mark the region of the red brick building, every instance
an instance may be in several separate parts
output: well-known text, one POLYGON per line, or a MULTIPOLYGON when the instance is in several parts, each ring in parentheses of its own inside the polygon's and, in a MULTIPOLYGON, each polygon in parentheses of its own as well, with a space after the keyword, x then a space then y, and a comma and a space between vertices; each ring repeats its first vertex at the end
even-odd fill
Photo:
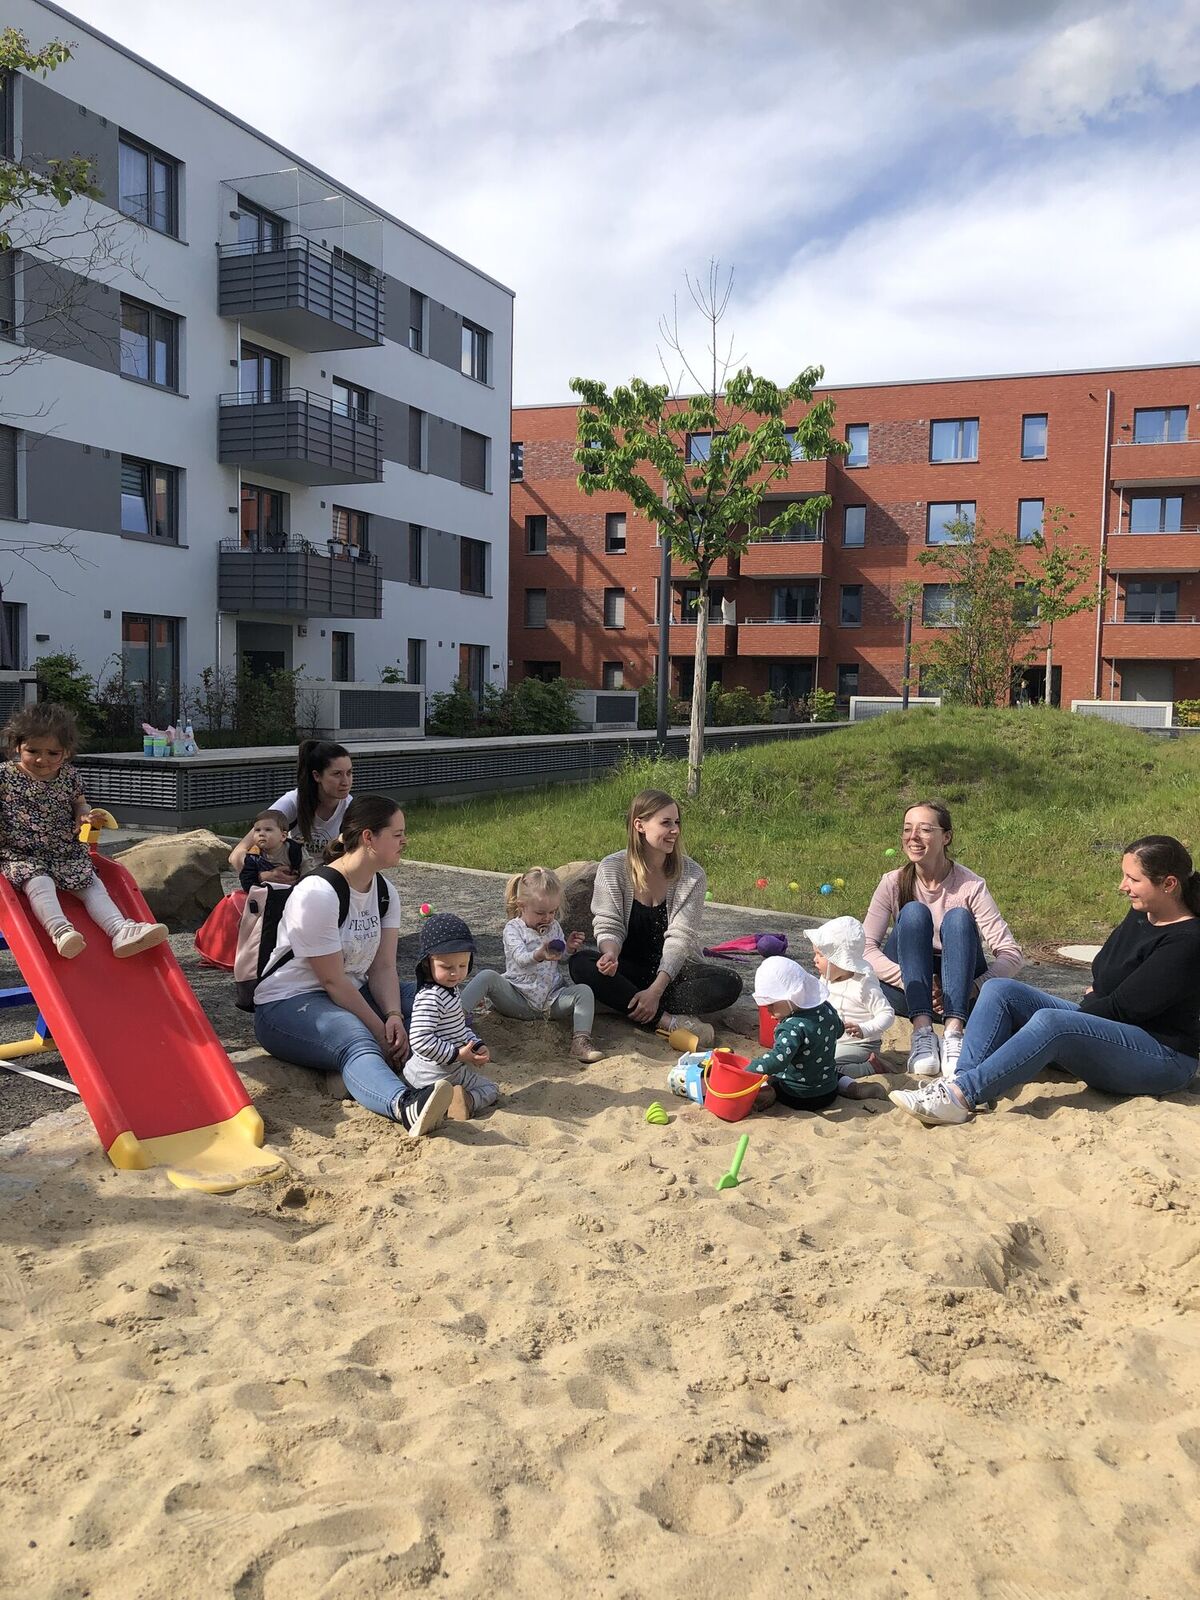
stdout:
MULTIPOLYGON (((820 529, 783 541, 759 541, 714 573, 709 632, 710 680, 797 696, 818 685, 839 694, 899 694, 904 650, 894 599, 907 579, 924 586, 913 634, 918 646, 945 617, 937 573, 916 560, 957 516, 976 518, 1019 541, 1039 529, 1043 512, 1057 505, 1074 514, 1068 538, 1093 552, 1102 604, 1058 625, 1055 637, 1055 700, 1200 698, 1200 554, 1200 365, 830 388, 820 392, 836 401, 836 432, 851 444, 851 454, 828 461, 797 461, 771 494, 779 500, 828 493, 833 501, 820 529)), ((659 556, 653 531, 617 494, 584 495, 576 485, 574 405, 515 408, 511 508, 509 676, 576 676, 592 686, 640 686, 656 673, 659 556)), ((676 693, 690 690, 694 641, 686 568, 674 566, 671 587, 671 682, 676 693)), ((1034 699, 1042 698, 1044 664, 1026 675, 1034 699)))

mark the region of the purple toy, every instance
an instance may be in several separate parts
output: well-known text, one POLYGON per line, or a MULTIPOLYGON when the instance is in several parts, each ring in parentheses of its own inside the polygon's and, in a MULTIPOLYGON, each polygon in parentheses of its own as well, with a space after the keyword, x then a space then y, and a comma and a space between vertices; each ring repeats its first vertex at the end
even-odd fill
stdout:
POLYGON ((738 961, 752 961, 756 955, 765 956, 783 955, 788 947, 787 936, 781 933, 765 932, 757 935, 744 935, 704 949, 704 956, 716 956, 738 961))
POLYGON ((757 936, 756 941, 757 953, 764 957, 779 956, 784 955, 788 947, 788 940, 783 934, 764 933, 757 936))
POLYGON ((567 947, 565 941, 558 939, 553 939, 546 942, 546 946, 547 950, 556 954, 560 954, 565 953, 567 947))

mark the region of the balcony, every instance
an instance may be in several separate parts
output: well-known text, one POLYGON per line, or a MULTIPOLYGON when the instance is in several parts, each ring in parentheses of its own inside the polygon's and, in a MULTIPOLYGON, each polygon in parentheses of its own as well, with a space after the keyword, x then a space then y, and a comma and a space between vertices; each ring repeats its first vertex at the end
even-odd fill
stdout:
POLYGON ((1200 619, 1188 617, 1161 621, 1150 618, 1139 620, 1126 618, 1122 620, 1103 622, 1102 653, 1106 659, 1129 661, 1192 661, 1200 659, 1200 619))
POLYGON ((1188 528, 1176 532, 1143 534, 1120 533, 1110 536, 1107 547, 1107 569, 1113 573, 1200 573, 1200 529, 1188 528))
POLYGON ((739 657, 768 658, 780 660, 817 657, 827 654, 829 646, 829 628, 818 618, 792 621, 777 619, 750 619, 738 623, 737 653, 739 657))
POLYGON ((354 559, 330 542, 321 548, 304 540, 281 539, 276 543, 246 546, 235 540, 222 541, 219 547, 218 609, 234 613, 259 612, 298 617, 378 619, 382 616, 382 573, 376 556, 363 552, 354 559))
MULTIPOLYGON (((793 458, 785 477, 770 480, 770 496, 775 497, 805 495, 822 495, 832 493, 835 461, 840 462, 843 458, 839 456, 835 458, 801 459, 793 458)), ((771 469, 765 468, 751 481, 760 481, 771 469)))
POLYGON ((308 485, 324 485, 380 482, 383 474, 380 426, 376 415, 364 413, 348 413, 327 397, 293 387, 268 398, 258 394, 225 394, 219 400, 219 461, 224 464, 253 466, 266 473, 308 485))
POLYGON ((315 352, 377 346, 382 342, 385 308, 383 275, 364 265, 351 266, 334 252, 294 233, 275 246, 256 241, 219 245, 219 314, 239 320, 243 328, 267 335, 298 349, 315 352))
MULTIPOLYGON (((707 634, 707 649, 709 658, 726 658, 736 655, 737 627, 733 625, 710 621, 707 634)), ((669 639, 671 656, 693 658, 695 654, 696 624, 691 621, 684 622, 672 620, 669 639)))
MULTIPOLYGON (((673 580, 681 580, 695 584, 697 581, 694 566, 672 554, 671 565, 671 575, 673 580)), ((730 560, 726 557, 714 562, 710 571, 710 580, 725 579, 730 578, 730 560)))
POLYGON ((828 546, 821 531, 803 529, 794 531, 782 538, 760 538, 751 542, 741 555, 739 571, 742 577, 807 578, 827 575, 829 571, 828 546))
POLYGON ((1136 443, 1131 440, 1114 441, 1110 463, 1111 483, 1116 487, 1134 486, 1169 487, 1200 484, 1200 439, 1188 439, 1174 442, 1136 443))

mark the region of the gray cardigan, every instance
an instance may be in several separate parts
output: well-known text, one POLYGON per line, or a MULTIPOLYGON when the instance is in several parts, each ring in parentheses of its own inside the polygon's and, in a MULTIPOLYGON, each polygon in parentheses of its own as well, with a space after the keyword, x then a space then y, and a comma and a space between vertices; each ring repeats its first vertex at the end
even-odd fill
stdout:
MULTIPOLYGON (((683 856, 680 876, 671 883, 668 898, 668 924, 660 966, 672 979, 677 977, 685 962, 697 956, 700 948, 700 923, 705 901, 706 876, 702 868, 689 857, 683 856)), ((596 941, 613 940, 620 951, 625 941, 634 897, 633 886, 627 864, 627 852, 622 850, 604 858, 597 867, 591 908, 596 941)))

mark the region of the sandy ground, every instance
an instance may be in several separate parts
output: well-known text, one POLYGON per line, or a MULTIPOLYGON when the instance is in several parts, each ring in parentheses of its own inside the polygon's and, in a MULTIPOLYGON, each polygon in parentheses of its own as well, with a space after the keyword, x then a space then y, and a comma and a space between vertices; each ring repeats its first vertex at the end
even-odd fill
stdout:
MULTIPOLYGON (((0 1138, 0 1593, 7 1599, 367 1600, 426 1589, 441 1595, 728 1596, 977 1596, 998 1600, 1185 1595, 1200 1586, 1200 1162, 1195 1135, 1200 1094, 1113 1104, 1068 1082, 1043 1082, 963 1129, 924 1130, 883 1102, 847 1103, 817 1118, 774 1110, 753 1116, 741 1187, 715 1191, 739 1131, 665 1092, 670 1052, 609 1018, 596 1031, 609 1056, 586 1071, 568 1063, 558 1029, 486 1020, 505 1099, 492 1115, 419 1143, 249 1048, 244 1019, 188 964, 293 1174, 287 1182, 222 1198, 176 1192, 161 1177, 114 1173, 77 1106, 0 1138), (653 1097, 672 1114, 662 1129, 643 1120, 653 1097)), ((441 910, 482 887, 442 879, 441 910)), ((3 1078, 0 1101, 27 1088, 3 1078)))

